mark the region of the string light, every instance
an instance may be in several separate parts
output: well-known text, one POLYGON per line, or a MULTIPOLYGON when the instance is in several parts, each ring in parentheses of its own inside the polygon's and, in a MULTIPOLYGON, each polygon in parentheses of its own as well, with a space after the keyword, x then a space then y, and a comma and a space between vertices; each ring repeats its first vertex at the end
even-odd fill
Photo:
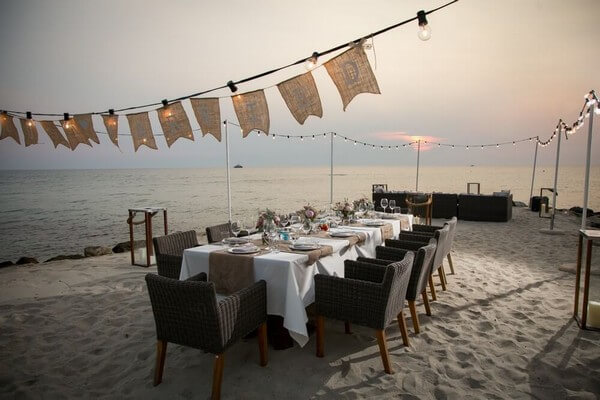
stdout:
POLYGON ((69 113, 64 113, 63 115, 65 123, 64 127, 69 130, 70 126, 69 118, 70 120, 69 113))
POLYGON ((27 126, 31 127, 35 124, 34 123, 32 119, 32 113, 29 111, 26 112, 26 117, 28 121, 27 122, 27 126))
POLYGON ((425 11, 424 10, 420 10, 417 14, 418 24, 419 28, 418 32, 418 36, 422 41, 426 41, 430 39, 431 37, 431 29, 428 24, 425 11))
POLYGON ((230 81, 227 82, 226 86, 230 89, 232 93, 235 93, 238 89, 234 82, 230 80, 230 81))
POLYGON ((306 70, 310 71, 316 67, 319 55, 319 53, 315 51, 316 52, 313 52, 311 56, 305 60, 305 66, 306 70))

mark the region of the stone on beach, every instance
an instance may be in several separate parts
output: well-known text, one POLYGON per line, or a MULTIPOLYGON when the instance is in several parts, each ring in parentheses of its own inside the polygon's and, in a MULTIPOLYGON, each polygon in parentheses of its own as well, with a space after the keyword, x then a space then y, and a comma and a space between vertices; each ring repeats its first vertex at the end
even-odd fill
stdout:
POLYGON ((11 261, 3 261, 5 262, 0 262, 0 268, 14 265, 15 264, 11 261))
POLYGON ((84 252, 85 257, 91 257, 100 256, 110 254, 114 251, 111 248, 102 246, 87 246, 89 247, 85 247, 84 252))
POLYGON ((32 264, 37 264, 38 262, 39 261, 35 258, 31 257, 20 257, 15 264, 17 265, 32 264))
MULTIPOLYGON (((131 250, 131 245, 129 241, 125 241, 127 242, 121 242, 116 245, 111 250, 115 253, 121 253, 126 252, 131 250)), ((145 240, 138 240, 134 241, 134 249, 142 248, 146 246, 145 240)))
POLYGON ((71 254, 69 255, 59 255, 51 258, 43 262, 45 262, 45 263, 49 262, 65 260, 72 260, 85 258, 87 256, 85 256, 81 254, 71 254))

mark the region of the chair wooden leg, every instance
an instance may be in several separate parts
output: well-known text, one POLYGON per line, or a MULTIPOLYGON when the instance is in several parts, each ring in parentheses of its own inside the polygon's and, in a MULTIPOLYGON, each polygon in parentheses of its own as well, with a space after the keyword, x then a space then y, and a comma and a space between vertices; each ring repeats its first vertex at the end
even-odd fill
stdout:
POLYGON ((410 345, 408 335, 408 331, 407 329, 405 320, 403 310, 401 310, 397 317, 401 334, 403 339, 403 342, 405 346, 409 346, 410 345))
POLYGON ((450 253, 447 254, 447 258, 450 268, 451 272, 454 276, 455 272, 453 264, 453 261, 450 253))
POLYGON ((390 365, 388 352, 386 342, 385 330, 377 330, 376 333, 381 356, 385 372, 390 375, 392 372, 390 365))
POLYGON ((316 352, 316 356, 321 358, 324 357, 324 317, 322 316, 317 316, 316 319, 316 333, 317 339, 316 352))
POLYGON ((221 395, 221 386, 223 373, 224 363, 224 353, 222 353, 215 356, 213 375, 213 380, 211 398, 212 400, 216 400, 220 399, 221 395))
POLYGON ((266 366, 268 362, 268 357, 267 348, 268 350, 267 341, 267 326, 266 322, 259 326, 258 331, 258 337, 260 357, 260 366, 266 366))
POLYGON ((432 299, 432 301, 436 301, 437 299, 435 287, 432 275, 430 275, 428 281, 429 279, 429 285, 431 293, 432 299))
POLYGON ((447 290, 446 285, 445 273, 442 265, 438 270, 440 281, 442 288, 443 292, 447 290))
POLYGON ((156 386, 161 383, 166 355, 167 345, 167 341, 161 340, 157 340, 157 353, 155 371, 154 380, 153 384, 156 386))
POLYGON ((411 317, 415 334, 418 334, 420 331, 418 316, 414 299, 413 301, 408 301, 409 309, 410 309, 411 317))
POLYGON ((431 316, 431 310, 429 300, 425 288, 422 293, 422 297, 426 312, 426 315, 431 316))
POLYGON ((350 334, 352 333, 351 330, 351 326, 350 322, 346 321, 345 322, 345 332, 346 334, 350 334))

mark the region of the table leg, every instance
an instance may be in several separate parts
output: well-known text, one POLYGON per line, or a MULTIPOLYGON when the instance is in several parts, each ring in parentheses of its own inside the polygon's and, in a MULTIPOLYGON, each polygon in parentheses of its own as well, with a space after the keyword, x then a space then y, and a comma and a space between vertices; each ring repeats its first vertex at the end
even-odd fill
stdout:
POLYGON ((132 211, 129 211, 129 217, 128 221, 129 225, 130 241, 131 264, 132 265, 136 264, 135 263, 134 252, 134 248, 133 227, 133 220, 134 216, 132 211))
POLYGON ((579 234, 578 243, 577 257, 576 268, 576 278, 575 289, 574 310, 574 317, 578 318, 578 312, 580 284, 582 251, 583 237, 579 234))
POLYGON ((168 231, 167 214, 167 210, 165 209, 163 210, 164 228, 164 234, 167 235, 168 235, 168 231))
POLYGON ((585 266, 584 287, 583 299, 582 308, 582 328, 586 330, 587 310, 589 293, 590 273, 591 266, 592 246, 593 240, 587 240, 586 262, 585 266))

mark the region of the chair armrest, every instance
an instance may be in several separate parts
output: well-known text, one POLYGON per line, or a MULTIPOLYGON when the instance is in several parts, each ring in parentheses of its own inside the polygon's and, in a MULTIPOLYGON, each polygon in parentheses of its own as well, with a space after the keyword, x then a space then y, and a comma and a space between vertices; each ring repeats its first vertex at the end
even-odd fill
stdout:
POLYGON ((436 232, 434 231, 444 228, 441 226, 437 226, 418 224, 413 224, 412 227, 412 232, 416 233, 421 232, 427 232, 431 233, 436 232))
POLYGON ((398 240, 388 239, 384 242, 386 247, 395 248, 406 250, 417 251, 422 247, 426 246, 432 238, 429 238, 427 242, 421 241, 398 240))
POLYGON ((185 281, 199 281, 206 282, 207 280, 207 274, 203 272, 202 272, 190 277, 185 281))
POLYGON ((382 259, 376 258, 358 257, 356 261, 361 262, 386 266, 394 262, 393 260, 382 259))
POLYGON ((380 265, 358 261, 346 260, 344 263, 344 274, 345 278, 371 282, 376 283, 383 283, 383 277, 385 273, 385 269, 380 265))
POLYGON ((169 254, 157 254, 156 257, 157 271, 159 275, 167 277, 174 279, 179 279, 183 257, 181 256, 169 254))
POLYGON ((427 234, 423 232, 419 233, 416 233, 403 231, 398 235, 398 240, 402 241, 406 240, 413 241, 419 241, 428 242, 430 237, 433 236, 427 234))
POLYGON ((389 260, 393 260, 392 262, 400 261, 404 259, 405 256, 409 249, 398 248, 385 246, 376 246, 376 257, 379 259, 389 260))
POLYGON ((226 343, 235 341, 251 332, 261 324, 266 321, 266 283, 263 279, 250 286, 235 292, 219 302, 218 309, 222 335, 226 343))

